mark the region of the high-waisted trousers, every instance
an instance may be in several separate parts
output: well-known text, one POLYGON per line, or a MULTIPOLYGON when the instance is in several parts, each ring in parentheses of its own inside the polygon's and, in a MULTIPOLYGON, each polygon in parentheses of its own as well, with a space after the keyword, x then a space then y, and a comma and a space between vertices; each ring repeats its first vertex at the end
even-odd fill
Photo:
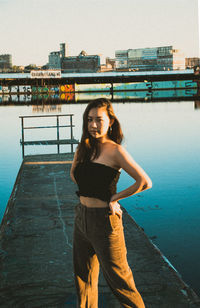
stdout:
POLYGON ((73 245, 73 259, 75 279, 78 300, 77 307, 80 308, 98 308, 98 287, 99 265, 100 264, 103 274, 109 286, 121 305, 121 307, 126 307, 143 308, 145 307, 141 296, 136 288, 131 269, 130 268, 127 262, 127 254, 123 229, 122 218, 117 215, 113 215, 109 212, 109 208, 89 208, 81 204, 77 204, 75 212, 74 234, 73 245))

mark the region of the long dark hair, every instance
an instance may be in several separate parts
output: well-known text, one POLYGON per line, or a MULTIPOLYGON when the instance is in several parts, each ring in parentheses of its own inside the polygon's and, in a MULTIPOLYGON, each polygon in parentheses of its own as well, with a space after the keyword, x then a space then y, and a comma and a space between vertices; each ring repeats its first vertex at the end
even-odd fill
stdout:
POLYGON ((123 135, 120 124, 114 112, 111 102, 107 99, 103 98, 99 98, 99 99, 92 100, 87 106, 83 115, 83 130, 81 140, 78 146, 77 159, 80 162, 82 162, 93 159, 98 158, 100 154, 100 142, 96 139, 91 136, 88 131, 88 115, 91 109, 104 107, 107 111, 108 117, 114 121, 108 131, 108 137, 112 140, 118 144, 122 144, 121 143, 123 139, 123 135))

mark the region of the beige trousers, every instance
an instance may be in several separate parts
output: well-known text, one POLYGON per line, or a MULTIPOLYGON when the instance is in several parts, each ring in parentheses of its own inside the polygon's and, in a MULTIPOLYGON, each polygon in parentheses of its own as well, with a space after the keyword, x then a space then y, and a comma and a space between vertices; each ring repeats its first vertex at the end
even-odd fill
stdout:
POLYGON ((78 301, 77 308, 98 308, 98 287, 99 265, 100 264, 103 274, 109 286, 123 308, 124 307, 145 308, 142 298, 136 288, 131 270, 128 265, 127 260, 127 256, 122 221, 122 217, 115 215, 111 215, 108 208, 89 208, 79 203, 76 207, 76 211, 74 227, 73 252, 74 271, 75 277, 75 283, 77 291, 78 301))

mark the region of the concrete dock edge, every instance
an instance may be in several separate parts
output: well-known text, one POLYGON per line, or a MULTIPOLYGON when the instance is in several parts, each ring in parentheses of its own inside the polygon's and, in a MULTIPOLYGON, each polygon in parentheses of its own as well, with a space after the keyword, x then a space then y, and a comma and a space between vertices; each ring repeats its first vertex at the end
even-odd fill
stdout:
MULTIPOLYGON (((75 192, 77 188, 72 182, 69 175, 73 154, 44 155, 26 156, 21 166, 1 224, 0 233, 0 307, 32 308, 41 307, 76 307, 76 297, 74 285, 72 259, 72 244, 74 208, 78 201, 75 192)), ((136 285, 142 295, 147 308, 195 308, 200 307, 200 299, 190 287, 184 282, 179 274, 160 251, 147 236, 125 209, 123 209, 123 221, 128 254, 128 262, 133 272, 136 285)), ((99 285, 99 308, 120 307, 107 286, 102 274, 100 274, 99 285)))

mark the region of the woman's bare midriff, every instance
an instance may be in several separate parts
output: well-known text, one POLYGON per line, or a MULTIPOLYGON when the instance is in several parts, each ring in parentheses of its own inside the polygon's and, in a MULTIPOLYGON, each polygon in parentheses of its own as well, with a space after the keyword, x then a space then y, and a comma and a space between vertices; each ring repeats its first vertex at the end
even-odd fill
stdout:
POLYGON ((81 204, 82 204, 88 207, 99 208, 104 208, 109 206, 108 203, 109 202, 103 201, 101 200, 96 198, 86 197, 80 196, 80 200, 81 204))

